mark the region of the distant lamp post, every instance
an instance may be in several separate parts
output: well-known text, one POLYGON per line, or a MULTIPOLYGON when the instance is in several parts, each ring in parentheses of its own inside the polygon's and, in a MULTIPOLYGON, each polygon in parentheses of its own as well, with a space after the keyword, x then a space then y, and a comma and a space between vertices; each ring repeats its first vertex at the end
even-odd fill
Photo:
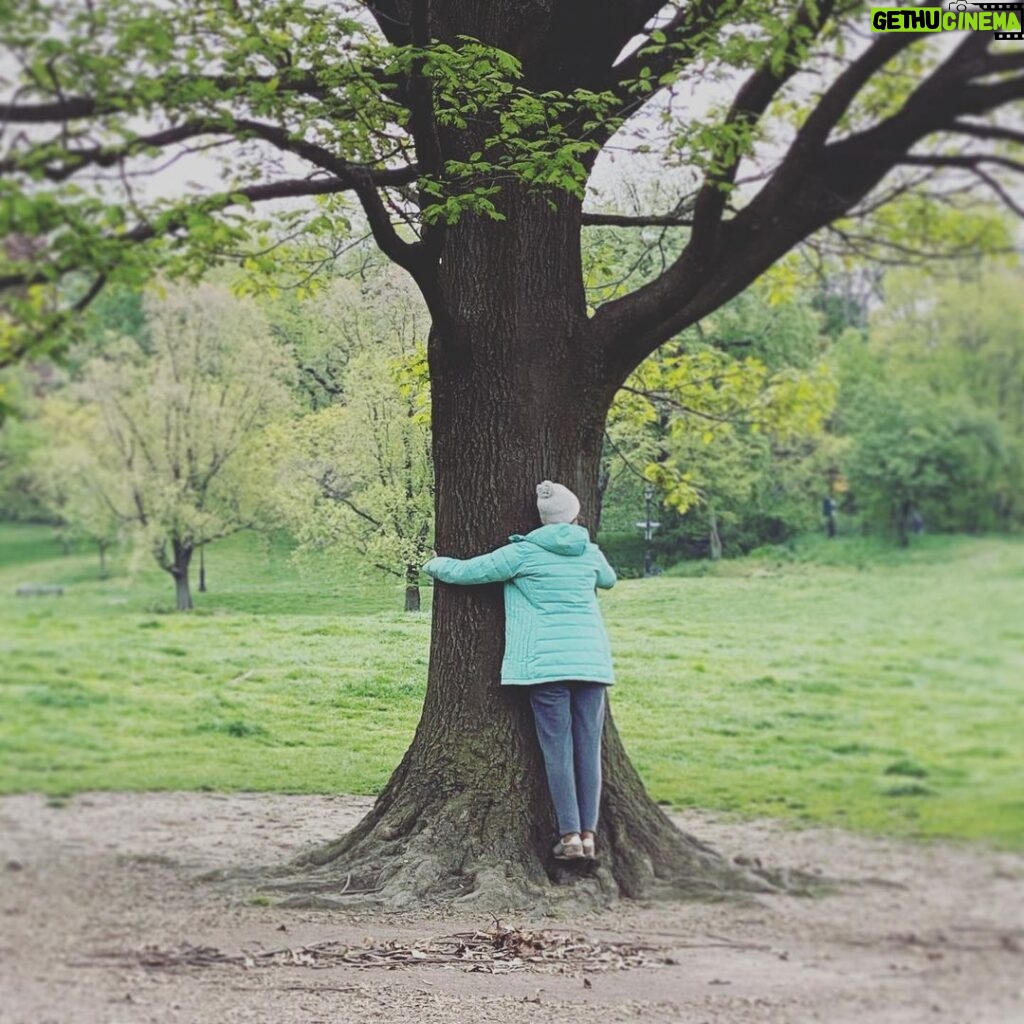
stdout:
POLYGON ((648 484, 644 486, 645 514, 645 520, 636 523, 637 527, 643 530, 644 542, 644 570, 643 574, 645 578, 653 575, 651 544, 655 530, 660 526, 659 522, 651 520, 651 506, 655 491, 654 485, 648 484))

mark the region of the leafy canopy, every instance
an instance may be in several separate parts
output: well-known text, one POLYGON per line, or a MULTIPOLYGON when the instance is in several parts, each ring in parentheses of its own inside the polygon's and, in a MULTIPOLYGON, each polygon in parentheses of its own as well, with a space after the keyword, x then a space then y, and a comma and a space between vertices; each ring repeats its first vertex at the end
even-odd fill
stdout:
MULTIPOLYGON (((677 5, 628 0, 597 17, 582 0, 539 6, 528 18, 513 4, 494 3, 492 21, 457 5, 269 0, 4 0, 0 6, 0 52, 16 71, 6 85, 0 162, 0 288, 5 288, 0 326, 0 362, 13 360, 50 340, 67 310, 86 304, 106 281, 140 284, 156 271, 195 278, 214 261, 239 258, 257 275, 281 263, 281 241, 302 238, 296 273, 334 258, 357 213, 386 255, 410 271, 437 311, 436 276, 446 228, 469 216, 501 221, 508 186, 535 192, 554 204, 581 201, 601 150, 655 151, 691 180, 668 221, 693 228, 685 249, 710 269, 727 256, 727 239, 751 237, 754 229, 779 236, 749 268, 725 262, 735 280, 719 284, 714 306, 737 293, 797 242, 837 219, 877 209, 909 191, 939 193, 935 175, 954 167, 965 177, 945 200, 968 207, 977 186, 1016 206, 998 176, 1020 169, 1010 154, 1024 136, 1012 125, 995 125, 989 115, 1024 95, 1021 57, 982 34, 958 41, 952 52, 941 40, 910 36, 862 40, 867 4, 826 0, 753 0, 677 5)), ((697 293, 708 284, 681 252, 663 272, 673 298, 627 297, 655 326, 636 335, 634 363, 709 307, 697 293)), ((991 235, 974 233, 972 245, 994 245, 991 235)))

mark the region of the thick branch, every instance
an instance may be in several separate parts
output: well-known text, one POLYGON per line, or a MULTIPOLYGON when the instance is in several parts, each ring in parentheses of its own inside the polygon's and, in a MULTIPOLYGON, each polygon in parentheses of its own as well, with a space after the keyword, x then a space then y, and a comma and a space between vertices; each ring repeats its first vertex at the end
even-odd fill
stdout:
POLYGON ((628 117, 645 104, 657 90, 650 92, 637 86, 644 76, 656 86, 664 76, 681 70, 699 54, 705 41, 714 30, 732 17, 741 6, 736 0, 694 0, 675 14, 669 22, 658 30, 665 35, 665 44, 658 43, 650 36, 632 53, 615 67, 613 80, 609 87, 619 96, 620 106, 609 117, 628 117))
POLYGON ((551 5, 549 25, 539 50, 532 54, 526 70, 530 86, 541 92, 549 89, 568 91, 579 86, 601 90, 616 78, 615 60, 630 41, 644 32, 645 27, 666 5, 665 0, 555 0, 551 5))
POLYGON ((804 34, 809 31, 812 39, 818 35, 834 9, 834 0, 808 0, 799 7, 788 29, 786 45, 780 59, 768 58, 740 87, 723 124, 723 145, 731 145, 734 155, 715 173, 709 175, 698 195, 694 210, 694 232, 699 245, 705 232, 714 232, 724 212, 728 198, 745 151, 738 136, 753 129, 784 86, 800 68, 810 40, 804 34))
POLYGON ((583 213, 581 220, 582 226, 610 226, 633 227, 656 226, 674 226, 687 227, 692 225, 692 218, 673 215, 653 215, 647 216, 592 213, 583 213))
MULTIPOLYGON (((194 199, 188 204, 162 217, 159 228, 152 222, 142 223, 119 235, 106 237, 108 241, 130 244, 139 244, 170 233, 182 227, 198 203, 217 209, 226 209, 245 201, 256 203, 276 199, 333 194, 354 190, 355 186, 351 180, 333 177, 294 179, 237 189, 225 194, 194 199)), ((47 283, 64 274, 80 268, 73 265, 57 264, 45 272, 14 274, 0 277, 0 289, 47 283)), ((362 169, 370 187, 405 183, 417 174, 416 167, 406 167, 393 170, 373 171, 362 169)))
MULTIPOLYGON (((44 165, 41 172, 47 180, 58 182, 66 180, 85 167, 111 167, 142 150, 149 148, 162 148, 201 136, 211 134, 210 127, 202 123, 188 123, 162 131, 138 137, 121 146, 104 147, 98 146, 81 150, 69 149, 61 156, 64 162, 59 165, 44 165)), ((22 158, 10 157, 0 162, 0 174, 5 174, 38 169, 32 164, 32 150, 22 158)))
POLYGON ((591 325, 617 384, 655 347, 741 291, 783 255, 814 232, 855 208, 923 137, 946 130, 965 114, 982 114, 1024 96, 1024 76, 987 84, 969 84, 968 79, 991 40, 980 32, 968 38, 914 90, 898 113, 863 131, 828 145, 828 136, 872 75, 909 43, 906 35, 882 37, 847 68, 824 94, 768 183, 738 215, 719 227, 716 237, 697 239, 697 232, 672 266, 650 284, 600 307, 591 325))
POLYGON ((408 0, 364 0, 364 5, 373 17, 385 38, 394 45, 409 45, 412 40, 411 20, 408 0))
POLYGON ((821 97, 796 136, 790 152, 817 149, 824 145, 832 131, 869 80, 887 63, 919 38, 912 33, 883 35, 870 45, 866 51, 843 71, 821 97))
MULTIPOLYGON (((101 100, 87 96, 70 96, 47 102, 23 104, 15 103, 0 103, 0 123, 38 124, 59 123, 102 116, 121 115, 132 111, 142 90, 113 94, 101 100)), ((159 79, 169 89, 185 84, 205 82, 221 91, 235 92, 249 85, 265 85, 273 79, 278 91, 299 93, 323 100, 330 97, 330 92, 319 84, 314 75, 296 69, 288 68, 273 76, 248 76, 241 78, 230 76, 190 76, 179 78, 159 79)))
POLYGON ((965 86, 955 99, 954 113, 964 115, 980 115, 1008 103, 1024 98, 1024 75, 1005 79, 990 85, 970 84, 965 86))
POLYGON ((976 70, 971 68, 971 77, 977 77, 1014 71, 1024 70, 1024 51, 991 53, 976 70))
POLYGON ((657 29, 665 38, 665 44, 659 44, 650 36, 627 57, 616 66, 616 80, 620 89, 628 90, 640 77, 645 70, 654 78, 679 69, 696 55, 701 44, 710 32, 735 12, 740 6, 733 0, 717 3, 712 0, 699 0, 683 7, 664 25, 657 29))
MULTIPOLYGON (((441 171, 443 162, 436 118, 433 85, 428 75, 424 71, 425 57, 415 61, 407 90, 411 129, 415 145, 416 159, 425 174, 437 176, 441 171)), ((413 0, 410 15, 414 43, 425 52, 432 39, 432 0, 413 0)), ((432 226, 424 223, 421 229, 422 242, 431 259, 436 259, 439 255, 444 233, 443 225, 432 226)), ((422 210, 431 200, 424 192, 419 195, 419 205, 422 210)))
POLYGON ((65 99, 47 103, 29 104, 0 104, 0 119, 3 123, 38 124, 61 122, 91 117, 101 114, 114 113, 116 108, 112 105, 108 107, 101 106, 95 99, 88 97, 71 97, 65 99))

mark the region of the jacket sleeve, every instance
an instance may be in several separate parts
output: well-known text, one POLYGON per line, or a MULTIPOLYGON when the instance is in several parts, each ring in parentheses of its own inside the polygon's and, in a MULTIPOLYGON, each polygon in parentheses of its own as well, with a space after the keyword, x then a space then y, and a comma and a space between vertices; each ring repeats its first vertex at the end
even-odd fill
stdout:
POLYGON ((510 543, 489 553, 465 560, 448 557, 436 557, 428 561, 423 567, 423 571, 435 579, 445 583, 461 585, 473 585, 505 581, 511 579, 518 573, 524 558, 524 544, 510 543))
POLYGON ((596 552, 598 562, 597 580, 596 582, 598 588, 609 589, 615 585, 617 578, 615 571, 610 565, 602 552, 597 547, 596 552))

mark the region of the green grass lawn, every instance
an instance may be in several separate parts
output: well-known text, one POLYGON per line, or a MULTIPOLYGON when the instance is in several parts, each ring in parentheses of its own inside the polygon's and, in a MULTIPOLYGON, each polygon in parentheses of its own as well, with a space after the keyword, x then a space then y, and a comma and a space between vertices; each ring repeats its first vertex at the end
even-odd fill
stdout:
MULTIPOLYGON (((664 803, 822 822, 893 834, 974 838, 1024 849, 1024 544, 1019 540, 923 537, 909 552, 854 538, 814 539, 719 566, 711 574, 687 565, 659 579, 625 581, 602 598, 619 674, 612 705, 624 739, 653 795, 664 803)), ((375 793, 412 738, 425 685, 430 615, 401 613, 402 588, 354 578, 333 560, 295 568, 283 542, 268 547, 247 536, 221 542, 208 553, 209 594, 196 594, 197 612, 174 615, 172 580, 143 561, 131 571, 125 556, 114 557, 111 578, 102 580, 93 554, 62 555, 45 527, 0 525, 0 655, 0 791, 164 788, 375 793), (15 598, 20 582, 64 583, 64 597, 15 598)))

